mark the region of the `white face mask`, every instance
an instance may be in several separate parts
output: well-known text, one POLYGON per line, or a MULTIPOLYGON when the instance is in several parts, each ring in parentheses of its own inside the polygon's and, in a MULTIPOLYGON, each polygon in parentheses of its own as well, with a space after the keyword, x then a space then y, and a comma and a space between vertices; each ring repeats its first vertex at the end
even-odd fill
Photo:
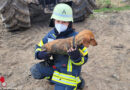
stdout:
POLYGON ((59 33, 60 33, 66 30, 68 26, 67 26, 63 24, 55 24, 55 27, 59 33))

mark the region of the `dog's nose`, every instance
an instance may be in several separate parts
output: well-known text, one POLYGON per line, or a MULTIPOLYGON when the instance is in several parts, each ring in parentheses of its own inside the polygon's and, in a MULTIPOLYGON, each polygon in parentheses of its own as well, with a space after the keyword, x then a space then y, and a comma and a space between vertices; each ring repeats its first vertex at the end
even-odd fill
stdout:
POLYGON ((95 40, 94 46, 98 45, 98 44, 95 40))
POLYGON ((95 45, 95 46, 98 45, 97 41, 95 45))

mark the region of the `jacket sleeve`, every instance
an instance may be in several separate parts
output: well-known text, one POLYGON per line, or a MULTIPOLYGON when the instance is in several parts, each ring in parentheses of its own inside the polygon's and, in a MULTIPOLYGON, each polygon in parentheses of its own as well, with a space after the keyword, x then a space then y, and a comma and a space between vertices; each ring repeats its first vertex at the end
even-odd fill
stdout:
POLYGON ((48 42, 47 38, 48 36, 47 34, 35 47, 35 59, 40 59, 38 60, 45 59, 46 61, 47 57, 49 57, 48 53, 44 51, 43 52, 41 48, 45 45, 44 44, 48 42))
POLYGON ((82 65, 86 63, 88 59, 88 51, 87 47, 82 46, 79 50, 81 54, 79 58, 75 60, 71 60, 73 64, 78 66, 82 65))

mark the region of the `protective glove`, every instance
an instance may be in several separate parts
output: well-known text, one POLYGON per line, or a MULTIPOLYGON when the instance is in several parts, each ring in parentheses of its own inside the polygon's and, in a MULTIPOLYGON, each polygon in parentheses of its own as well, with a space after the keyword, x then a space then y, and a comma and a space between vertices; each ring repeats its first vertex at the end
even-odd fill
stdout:
POLYGON ((81 57, 81 55, 79 49, 77 48, 73 49, 75 48, 69 48, 71 49, 67 50, 68 54, 69 55, 71 60, 76 60, 81 57))
POLYGON ((50 59, 51 54, 45 51, 41 51, 37 53, 37 57, 38 59, 42 59, 46 60, 50 59))

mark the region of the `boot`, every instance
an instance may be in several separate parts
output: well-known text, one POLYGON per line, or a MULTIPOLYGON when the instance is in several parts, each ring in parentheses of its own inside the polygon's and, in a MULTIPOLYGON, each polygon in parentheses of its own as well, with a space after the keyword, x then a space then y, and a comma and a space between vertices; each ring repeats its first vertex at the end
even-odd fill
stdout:
POLYGON ((82 90, 85 86, 85 80, 81 77, 80 76, 81 83, 79 83, 77 89, 82 90))

